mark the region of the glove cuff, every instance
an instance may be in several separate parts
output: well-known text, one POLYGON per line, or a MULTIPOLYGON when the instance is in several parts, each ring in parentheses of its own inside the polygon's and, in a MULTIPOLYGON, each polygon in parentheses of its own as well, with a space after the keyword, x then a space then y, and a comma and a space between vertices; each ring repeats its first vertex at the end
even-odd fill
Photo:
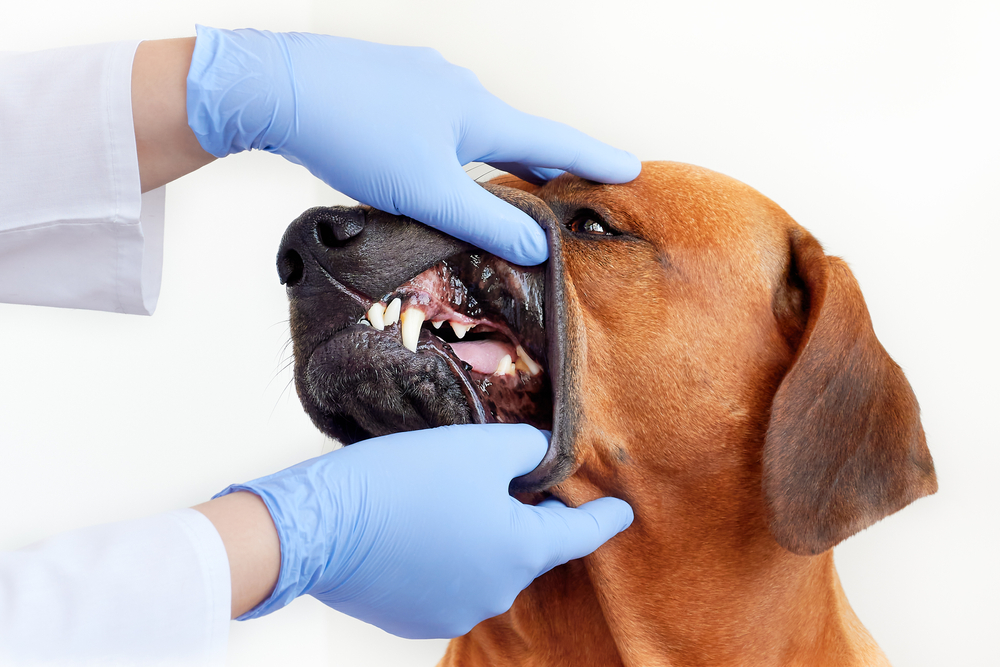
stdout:
POLYGON ((188 123, 203 149, 217 157, 252 149, 273 151, 285 144, 295 125, 294 90, 285 40, 281 34, 247 29, 231 31, 196 25, 197 37, 187 80, 187 111, 188 123))

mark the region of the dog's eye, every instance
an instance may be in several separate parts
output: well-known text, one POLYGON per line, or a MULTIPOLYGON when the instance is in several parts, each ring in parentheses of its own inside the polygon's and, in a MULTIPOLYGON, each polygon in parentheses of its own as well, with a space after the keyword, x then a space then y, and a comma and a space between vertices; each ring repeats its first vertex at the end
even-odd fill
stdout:
POLYGON ((576 233, 598 236, 616 236, 621 234, 603 220, 597 213, 589 209, 585 209, 576 213, 572 219, 566 225, 569 230, 576 233))

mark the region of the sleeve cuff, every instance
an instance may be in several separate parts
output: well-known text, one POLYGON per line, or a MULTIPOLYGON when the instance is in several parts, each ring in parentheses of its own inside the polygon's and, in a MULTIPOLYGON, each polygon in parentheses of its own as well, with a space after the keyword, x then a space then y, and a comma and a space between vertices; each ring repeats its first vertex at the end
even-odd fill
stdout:
POLYGON ((131 104, 131 70, 137 42, 124 42, 1 56, 0 61, 0 145, 4 146, 0 162, 0 302, 79 308, 138 314, 152 314, 159 295, 162 260, 164 193, 163 188, 141 195, 131 104))

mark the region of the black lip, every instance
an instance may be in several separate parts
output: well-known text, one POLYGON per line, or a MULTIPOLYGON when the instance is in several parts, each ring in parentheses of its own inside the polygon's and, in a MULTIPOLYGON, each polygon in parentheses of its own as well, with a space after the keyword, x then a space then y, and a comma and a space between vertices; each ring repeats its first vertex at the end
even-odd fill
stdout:
POLYGON ((472 423, 483 424, 489 421, 485 406, 486 398, 479 387, 461 366, 459 361, 446 343, 440 338, 425 330, 421 332, 416 351, 430 351, 442 358, 459 382, 464 395, 470 408, 472 423))
POLYGON ((570 340, 569 320, 562 256, 562 227, 552 210, 541 199, 521 191, 487 183, 483 186, 492 193, 528 214, 545 230, 549 248, 549 257, 545 271, 544 328, 547 344, 547 370, 552 391, 552 427, 548 450, 536 468, 525 475, 513 479, 509 485, 512 492, 530 493, 545 490, 565 479, 572 471, 574 456, 573 444, 579 418, 576 403, 571 397, 578 395, 578 377, 574 371, 575 355, 570 340))

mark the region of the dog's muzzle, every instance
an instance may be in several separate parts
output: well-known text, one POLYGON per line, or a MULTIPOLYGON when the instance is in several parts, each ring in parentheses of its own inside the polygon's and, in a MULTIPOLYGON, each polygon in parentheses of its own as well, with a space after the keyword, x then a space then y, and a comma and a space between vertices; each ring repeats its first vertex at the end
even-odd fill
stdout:
MULTIPOLYGON (((370 208, 312 208, 293 222, 284 235, 277 258, 278 275, 289 295, 297 392, 307 412, 321 431, 347 444, 387 433, 461 423, 526 423, 553 431, 553 394, 549 366, 552 347, 546 337, 546 267, 518 267, 407 218, 386 214, 370 208)), ((556 453, 553 449, 533 478, 514 487, 536 487, 549 478, 556 453)))

